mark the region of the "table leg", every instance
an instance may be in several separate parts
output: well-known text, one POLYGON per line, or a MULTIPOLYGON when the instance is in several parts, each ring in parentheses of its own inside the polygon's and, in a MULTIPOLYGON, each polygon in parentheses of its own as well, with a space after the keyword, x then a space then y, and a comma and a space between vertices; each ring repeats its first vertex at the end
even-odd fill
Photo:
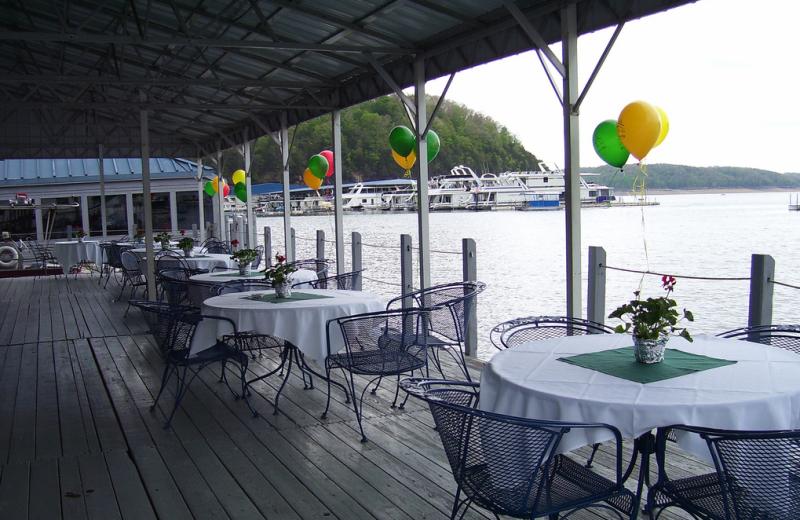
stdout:
MULTIPOLYGON (((634 440, 631 459, 627 468, 622 478, 623 485, 632 474, 637 460, 640 460, 640 466, 634 508, 640 508, 642 504, 648 502, 642 500, 646 485, 649 487, 649 474, 650 456, 655 452, 655 438, 652 432, 647 432, 634 440)), ((646 512, 645 509, 638 509, 642 512, 646 512)))

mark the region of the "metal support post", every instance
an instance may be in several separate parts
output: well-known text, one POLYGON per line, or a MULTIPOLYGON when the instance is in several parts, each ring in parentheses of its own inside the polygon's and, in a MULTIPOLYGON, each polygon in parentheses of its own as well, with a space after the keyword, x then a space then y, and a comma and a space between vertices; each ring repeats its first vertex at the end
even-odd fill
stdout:
POLYGON ((316 250, 317 268, 317 272, 319 272, 325 268, 325 232, 322 230, 317 230, 316 235, 316 250))
MULTIPOLYGON (((351 264, 352 271, 362 271, 362 242, 360 233, 356 232, 352 232, 351 239, 351 253, 352 257, 351 264)), ((355 278, 353 284, 353 290, 362 291, 362 276, 360 272, 355 278)))
POLYGON ((335 253, 337 269, 337 274, 342 274, 346 272, 343 216, 342 185, 343 172, 342 151, 341 120, 340 110, 334 110, 332 113, 334 168, 334 181, 335 207, 334 211, 335 227, 335 253))
POLYGON ((264 227, 264 251, 265 263, 266 267, 271 267, 273 255, 272 250, 272 241, 271 228, 267 226, 268 227, 264 227))
MULTIPOLYGON (((413 280, 413 249, 411 236, 403 233, 400 238, 401 246, 400 270, 401 272, 401 294, 406 295, 414 291, 413 280)), ((408 308, 413 306, 413 300, 409 297, 403 298, 403 307, 408 308)))
POLYGON ((751 260, 751 276, 748 327, 764 325, 770 325, 772 322, 772 315, 774 284, 772 283, 775 276, 775 260, 769 255, 765 255, 753 254, 751 260))
MULTIPOLYGON (((478 339, 477 334, 477 297, 465 302, 465 321, 464 340, 465 356, 477 356, 478 339)), ((462 258, 463 282, 477 281, 476 243, 474 239, 466 238, 462 240, 462 258)))

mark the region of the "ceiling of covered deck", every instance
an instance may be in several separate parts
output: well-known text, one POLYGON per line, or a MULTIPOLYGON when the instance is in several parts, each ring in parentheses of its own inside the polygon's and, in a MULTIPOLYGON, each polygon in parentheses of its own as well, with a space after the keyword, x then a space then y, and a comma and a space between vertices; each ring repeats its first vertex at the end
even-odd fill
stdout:
POLYGON ((534 28, 548 44, 561 41, 561 8, 570 3, 576 4, 579 35, 685 4, 694 0, 251 0, 73 0, 55 3, 49 0, 5 0, 0 6, 0 158, 96 158, 102 143, 104 157, 141 157, 141 109, 147 109, 151 157, 202 157, 280 129, 282 113, 290 126, 394 91, 385 75, 403 89, 414 84, 413 62, 424 57, 427 80, 536 48, 524 25, 534 28))

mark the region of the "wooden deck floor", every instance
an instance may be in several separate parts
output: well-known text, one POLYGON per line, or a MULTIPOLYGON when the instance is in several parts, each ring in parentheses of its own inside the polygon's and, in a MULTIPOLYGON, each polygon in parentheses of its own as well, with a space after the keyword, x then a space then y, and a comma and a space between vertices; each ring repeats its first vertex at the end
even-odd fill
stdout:
MULTIPOLYGON (((126 301, 116 301, 120 288, 112 281, 105 291, 96 277, 16 278, 0 280, 0 519, 96 518, 165 519, 199 518, 342 519, 448 519, 456 487, 428 410, 412 400, 404 410, 391 409, 392 385, 385 385, 376 396, 366 396, 365 429, 370 441, 362 445, 353 413, 336 392, 328 420, 319 419, 326 399, 325 387, 304 390, 301 378, 291 376, 280 402, 281 414, 272 415, 275 393, 282 380, 275 377, 254 386, 252 404, 262 415, 255 419, 243 402, 234 399, 212 370, 206 370, 192 385, 169 429, 164 429, 165 412, 172 408, 171 395, 164 395, 157 411, 148 410, 160 385, 162 365, 139 311, 133 308, 125 319, 126 301)), ((250 363, 255 376, 274 365, 274 357, 267 355, 250 363)), ((607 518, 601 511, 584 511, 573 516, 578 519, 607 518)), ((687 457, 683 462, 687 471, 707 471, 687 457)), ((480 511, 472 511, 467 518, 491 518, 480 511)), ((599 454, 597 467, 605 462, 605 453, 599 454)))

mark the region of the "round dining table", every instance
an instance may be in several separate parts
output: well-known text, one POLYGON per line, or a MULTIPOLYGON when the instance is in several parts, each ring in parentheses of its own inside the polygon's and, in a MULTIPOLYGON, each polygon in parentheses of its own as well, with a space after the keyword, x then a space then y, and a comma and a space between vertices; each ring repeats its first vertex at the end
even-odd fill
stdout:
POLYGON ((66 270, 71 267, 89 263, 101 266, 103 259, 103 254, 98 241, 92 240, 85 240, 81 241, 75 240, 62 241, 54 242, 53 247, 53 254, 58 260, 60 265, 66 270))
MULTIPOLYGON (((183 252, 179 250, 169 250, 178 254, 181 258, 190 268, 197 269, 205 269, 210 271, 215 268, 234 269, 238 269, 238 265, 236 261, 232 259, 230 254, 223 254, 205 253, 199 252, 199 248, 195 248, 193 257, 184 257, 183 252)), ((143 265, 146 259, 146 249, 143 248, 131 249, 131 252, 138 256, 142 271, 147 272, 143 265)), ((154 249, 154 253, 161 251, 160 247, 154 249)), ((166 257, 164 261, 169 261, 166 257)))
MULTIPOLYGON (((254 271, 247 275, 240 275, 236 269, 229 271, 225 271, 199 274, 191 276, 190 280, 195 281, 215 283, 222 283, 241 280, 262 281, 264 277, 263 271, 254 271)), ((305 269, 300 269, 292 274, 292 280, 293 284, 298 284, 293 288, 298 289, 312 288, 308 283, 318 279, 316 272, 305 269)))
MULTIPOLYGON (((679 355, 672 350, 736 362, 653 382, 641 383, 568 362, 562 359, 582 354, 609 351, 632 346, 632 336, 623 334, 597 334, 565 337, 531 342, 500 351, 483 369, 480 385, 480 409, 508 415, 536 419, 607 423, 617 427, 624 438, 635 439, 655 428, 678 424, 737 430, 779 430, 800 428, 800 355, 773 346, 703 335, 694 336, 694 343, 673 335, 669 340, 666 358, 679 355)), ((561 452, 607 440, 578 432, 569 432, 559 447, 561 452)), ((678 437, 681 446, 696 455, 707 458, 709 449, 695 436, 678 437)), ((619 364, 635 363, 632 353, 619 364)))

